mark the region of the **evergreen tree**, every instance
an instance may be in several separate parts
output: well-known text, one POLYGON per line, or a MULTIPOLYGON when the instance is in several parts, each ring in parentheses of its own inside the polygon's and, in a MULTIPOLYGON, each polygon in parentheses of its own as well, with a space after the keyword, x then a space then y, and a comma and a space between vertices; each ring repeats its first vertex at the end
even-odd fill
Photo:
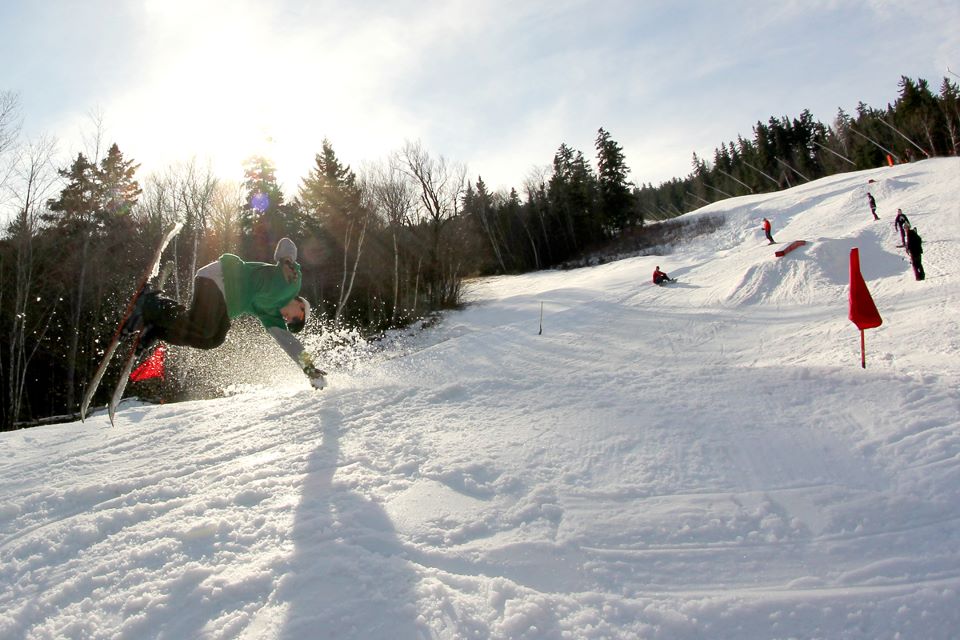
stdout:
POLYGON ((947 154, 955 156, 960 154, 960 88, 955 84, 944 78, 941 87, 939 97, 939 104, 943 114, 943 120, 946 133, 947 149, 947 154))
MULTIPOLYGON (((464 195, 464 201, 463 214, 474 222, 475 229, 485 240, 484 246, 488 248, 491 257, 500 273, 506 273, 508 269, 505 254, 507 253, 506 240, 500 227, 498 217, 494 209, 491 195, 488 191, 482 177, 478 177, 476 188, 469 184, 464 195)), ((480 269, 482 273, 488 271, 481 261, 480 269)))
POLYGON ((140 193, 140 186, 133 177, 138 166, 125 159, 115 143, 98 167, 80 153, 69 169, 58 172, 67 181, 58 198, 47 201, 49 212, 43 216, 59 233, 61 259, 57 262, 65 290, 57 299, 66 301, 65 322, 54 327, 52 340, 60 339, 65 343, 66 409, 74 410, 78 379, 84 380, 91 363, 91 354, 80 346, 94 343, 91 337, 98 334, 98 321, 104 316, 102 309, 111 292, 116 292, 117 280, 130 269, 130 263, 137 259, 138 242, 131 242, 132 233, 128 214, 140 193))
POLYGON ((101 161, 98 175, 101 185, 103 202, 102 203, 104 214, 115 217, 124 216, 128 214, 137 201, 142 192, 138 182, 134 177, 140 166, 132 161, 125 160, 117 144, 113 144, 109 149, 105 158, 101 161))
POLYGON ((321 226, 341 226, 343 222, 357 216, 361 209, 361 193, 356 176, 349 166, 341 164, 329 140, 323 139, 321 153, 315 155, 315 165, 302 181, 299 191, 299 198, 306 212, 321 226))
POLYGON ((552 175, 549 185, 549 197, 552 214, 557 220, 567 243, 567 253, 560 259, 565 259, 573 255, 592 243, 602 238, 603 234, 602 220, 596 215, 597 185, 596 177, 580 151, 575 151, 562 143, 554 158, 552 175))
POLYGON ((600 205, 611 231, 618 232, 634 222, 635 209, 631 191, 631 184, 628 179, 629 169, 626 164, 622 148, 613 140, 608 132, 600 127, 596 140, 598 168, 598 184, 600 205))
POLYGON ((896 127, 908 140, 895 139, 898 148, 902 148, 904 156, 910 158, 920 155, 927 157, 937 155, 940 149, 945 149, 948 145, 944 136, 946 128, 943 118, 943 112, 937 104, 937 99, 930 90, 926 80, 920 79, 915 83, 908 77, 902 75, 900 83, 900 96, 892 109, 892 119, 896 127), (912 145, 919 145, 919 149, 912 145))
POLYGON ((247 246, 243 250, 251 259, 268 260, 272 259, 274 246, 279 239, 285 236, 297 235, 297 207, 285 205, 283 195, 275 174, 275 167, 270 160, 262 156, 254 156, 245 161, 243 186, 246 194, 245 202, 240 215, 241 226, 246 233, 247 246))
POLYGON ((799 119, 793 119, 793 136, 791 154, 791 158, 797 169, 809 179, 815 179, 823 176, 824 174, 816 143, 824 144, 826 137, 826 128, 820 123, 816 121, 809 110, 805 109, 801 112, 799 119))
MULTIPOLYGON (((334 317, 339 320, 352 293, 356 280, 366 232, 372 218, 363 198, 363 194, 353 170, 339 161, 329 140, 323 139, 321 153, 315 155, 315 166, 302 181, 299 191, 299 201, 313 235, 323 243, 323 259, 319 261, 320 279, 325 282, 339 282, 338 294, 336 299, 334 317)), ((333 293, 326 290, 325 295, 333 293)))
POLYGON ((42 215, 43 220, 52 223, 62 231, 66 232, 79 231, 89 232, 102 224, 102 211, 99 206, 101 190, 96 167, 81 152, 68 169, 61 169, 57 173, 67 182, 58 199, 50 199, 47 204, 50 212, 42 215))

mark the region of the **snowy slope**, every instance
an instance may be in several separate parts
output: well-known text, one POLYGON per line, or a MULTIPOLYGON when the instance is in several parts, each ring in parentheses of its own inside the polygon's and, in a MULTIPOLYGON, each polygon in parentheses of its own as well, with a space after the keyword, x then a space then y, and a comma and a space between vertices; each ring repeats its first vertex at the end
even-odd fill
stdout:
POLYGON ((300 382, 209 401, 124 409, 112 430, 104 417, 0 435, 0 638, 955 638, 960 631, 960 271, 960 159, 941 159, 826 178, 784 192, 726 200, 689 215, 725 215, 726 226, 665 256, 639 257, 593 268, 487 279, 471 285, 472 304, 388 359, 376 358, 331 375, 331 387, 317 394, 300 382), (860 247, 862 270, 885 321, 867 334, 867 370, 860 369, 859 334, 845 316, 849 248, 860 247), (891 225, 900 206, 925 237, 927 281, 915 282, 891 225), (810 244, 779 260, 760 232, 760 218, 769 217, 777 240, 806 239, 810 244), (648 284, 655 263, 681 280, 668 288, 648 284), (874 223, 865 200, 868 187, 877 199, 882 220, 874 223))

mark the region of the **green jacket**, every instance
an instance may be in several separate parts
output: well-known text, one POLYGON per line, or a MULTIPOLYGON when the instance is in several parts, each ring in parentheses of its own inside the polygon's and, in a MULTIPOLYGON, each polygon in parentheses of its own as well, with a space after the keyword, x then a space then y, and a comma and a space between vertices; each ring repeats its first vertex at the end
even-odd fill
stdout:
POLYGON ((296 277, 294 281, 289 283, 285 279, 280 265, 258 262, 245 262, 234 254, 223 254, 219 261, 222 267, 225 297, 230 319, 243 315, 252 315, 258 318, 267 329, 273 327, 285 329, 286 324, 279 310, 300 293, 302 278, 300 265, 295 263, 296 277))

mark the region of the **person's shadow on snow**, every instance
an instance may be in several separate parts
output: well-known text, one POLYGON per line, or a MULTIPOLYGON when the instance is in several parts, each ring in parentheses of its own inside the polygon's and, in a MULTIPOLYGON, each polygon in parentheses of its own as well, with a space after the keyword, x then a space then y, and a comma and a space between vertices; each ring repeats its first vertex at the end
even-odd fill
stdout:
POLYGON ((286 618, 281 637, 293 640, 320 638, 351 638, 404 640, 426 637, 430 634, 417 630, 416 576, 402 556, 402 548, 390 519, 381 507, 343 486, 335 486, 334 480, 339 458, 339 433, 343 417, 336 408, 321 412, 322 444, 309 455, 301 500, 297 508, 292 534, 295 547, 289 561, 288 573, 280 579, 275 598, 287 606, 286 618))

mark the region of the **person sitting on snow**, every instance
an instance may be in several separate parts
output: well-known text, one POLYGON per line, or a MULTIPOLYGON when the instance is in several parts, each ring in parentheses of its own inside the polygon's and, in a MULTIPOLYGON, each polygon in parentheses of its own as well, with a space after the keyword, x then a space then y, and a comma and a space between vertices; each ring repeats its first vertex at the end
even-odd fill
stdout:
POLYGON ((194 293, 189 309, 175 300, 163 296, 161 291, 148 289, 139 297, 136 308, 124 328, 125 334, 143 328, 138 349, 143 354, 159 339, 172 344, 208 350, 223 345, 233 318, 243 315, 251 315, 259 319, 267 331, 302 370, 316 390, 326 386, 325 373, 314 366, 312 358, 294 334, 302 330, 310 314, 309 301, 299 295, 302 277, 295 244, 287 237, 277 243, 274 256, 275 263, 247 262, 232 254, 223 254, 218 260, 199 269, 195 274, 194 293))
POLYGON ((665 282, 670 282, 674 281, 666 273, 661 271, 659 265, 655 267, 652 280, 654 284, 661 285, 665 282))

